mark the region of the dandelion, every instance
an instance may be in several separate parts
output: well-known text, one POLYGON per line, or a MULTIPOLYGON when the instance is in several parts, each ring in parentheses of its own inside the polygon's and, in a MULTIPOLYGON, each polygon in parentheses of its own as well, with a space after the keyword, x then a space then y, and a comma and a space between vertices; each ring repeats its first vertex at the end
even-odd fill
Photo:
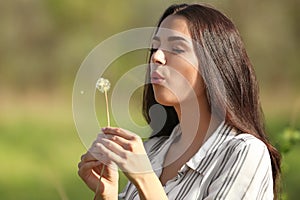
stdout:
POLYGON ((106 107, 107 119, 108 126, 110 126, 110 117, 109 113, 108 100, 107 92, 110 88, 110 84, 109 80, 103 78, 99 78, 96 84, 96 88, 101 92, 105 94, 106 107))
MULTIPOLYGON (((110 119, 108 103, 108 98, 107 93, 110 88, 110 84, 109 80, 105 79, 101 77, 97 80, 96 87, 100 92, 105 94, 106 109, 107 119, 107 125, 110 126, 110 119)), ((104 166, 103 164, 100 174, 99 181, 97 186, 95 195, 94 199, 96 200, 98 199, 97 196, 101 182, 101 179, 103 175, 104 170, 104 166)))
POLYGON ((110 84, 109 80, 103 78, 99 78, 96 84, 96 87, 99 91, 103 93, 107 92, 110 88, 110 84))

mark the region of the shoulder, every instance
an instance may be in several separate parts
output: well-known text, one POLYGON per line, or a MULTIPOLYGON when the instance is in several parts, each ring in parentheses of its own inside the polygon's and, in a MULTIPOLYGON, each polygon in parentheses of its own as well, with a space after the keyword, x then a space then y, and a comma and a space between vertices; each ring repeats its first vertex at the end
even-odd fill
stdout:
POLYGON ((266 144, 256 137, 248 133, 238 133, 236 129, 228 124, 225 124, 218 129, 206 143, 204 146, 208 154, 213 154, 218 157, 221 155, 225 155, 228 158, 236 155, 247 154, 248 156, 255 155, 264 154, 269 156, 269 153, 266 144))
POLYGON ((205 157, 212 158, 216 166, 221 165, 226 168, 227 167, 232 168, 234 165, 245 166, 245 168, 251 167, 255 167, 271 168, 271 161, 269 152, 264 142, 252 135, 247 133, 240 133, 238 134, 235 128, 229 126, 226 132, 222 131, 217 132, 217 135, 213 141, 213 145, 209 145, 207 153, 205 157))
POLYGON ((235 135, 229 142, 231 144, 227 146, 230 147, 234 147, 235 150, 239 151, 244 149, 251 153, 255 153, 255 152, 259 154, 269 154, 268 151, 267 147, 261 140, 250 134, 246 133, 242 133, 242 134, 235 135))
POLYGON ((210 171, 206 171, 212 178, 209 184, 209 193, 216 199, 260 199, 266 199, 264 198, 258 198, 267 196, 272 197, 273 193, 272 171, 270 155, 266 146, 263 142, 254 136, 246 133, 240 134, 234 134, 233 130, 232 133, 228 140, 222 143, 218 149, 213 155, 216 155, 214 162, 211 163, 210 171))
POLYGON ((238 164, 245 169, 250 167, 267 169, 270 170, 271 168, 271 161, 269 152, 266 145, 259 139, 252 135, 245 133, 235 135, 230 139, 223 143, 220 148, 221 154, 220 156, 225 160, 222 161, 228 162, 229 166, 238 165, 238 164))

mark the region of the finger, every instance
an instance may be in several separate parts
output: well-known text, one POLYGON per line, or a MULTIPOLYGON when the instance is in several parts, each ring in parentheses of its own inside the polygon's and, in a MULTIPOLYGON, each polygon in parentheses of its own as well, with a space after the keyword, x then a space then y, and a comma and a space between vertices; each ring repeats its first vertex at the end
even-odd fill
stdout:
POLYGON ((80 177, 84 178, 90 175, 92 169, 101 164, 102 163, 98 161, 95 161, 91 162, 81 163, 79 167, 78 173, 80 177))
POLYGON ((81 161, 78 163, 78 169, 82 167, 81 166, 85 164, 85 162, 81 161))
POLYGON ((97 161, 97 160, 88 150, 88 152, 84 154, 81 156, 81 160, 82 162, 97 161))
POLYGON ((116 166, 108 153, 110 154, 113 153, 112 151, 106 148, 103 144, 99 143, 96 144, 94 148, 91 149, 91 154, 93 154, 97 159, 99 161, 104 165, 105 165, 113 169, 117 169, 116 166), (99 153, 100 152, 102 153, 99 153))
POLYGON ((97 177, 98 176, 101 174, 102 168, 106 166, 105 164, 101 163, 101 161, 98 161, 100 164, 93 168, 92 169, 94 174, 95 172, 97 177))
POLYGON ((95 141, 96 142, 102 139, 102 138, 106 138, 106 135, 103 133, 99 133, 97 136, 97 137, 95 141))
POLYGON ((104 140, 108 140, 102 137, 98 142, 94 142, 94 143, 89 150, 89 152, 93 158, 89 158, 91 159, 95 158, 94 159, 98 160, 104 164, 109 166, 113 164, 112 163, 111 161, 103 151, 103 147, 102 149, 100 145, 99 147, 99 144, 103 144, 107 142, 108 141, 104 141, 104 140))
POLYGON ((103 157, 103 155, 101 151, 97 146, 97 143, 101 142, 103 138, 106 138, 106 135, 102 133, 103 134, 98 134, 97 138, 93 143, 89 149, 88 151, 89 153, 88 157, 91 161, 93 158, 97 160, 101 160, 101 157, 103 157))
POLYGON ((98 166, 102 166, 100 165, 99 165, 99 161, 93 161, 95 162, 91 162, 85 163, 80 167, 78 171, 78 175, 81 177, 84 182, 86 182, 89 187, 94 191, 96 191, 96 187, 100 176, 98 171, 97 173, 94 169, 98 166))
POLYGON ((137 135, 134 134, 126 130, 119 128, 109 127, 105 127, 107 128, 103 128, 102 130, 104 134, 109 134, 116 135, 128 140, 132 140, 136 139, 137 135))
POLYGON ((106 135, 103 133, 99 133, 96 138, 93 142, 91 146, 91 147, 95 145, 95 143, 99 142, 102 138, 106 138, 106 135))
POLYGON ((122 159, 120 155, 119 155, 107 148, 104 144, 100 143, 97 143, 97 146, 102 153, 103 151, 103 154, 106 159, 107 160, 112 164, 110 164, 113 168, 113 162, 117 164, 121 163, 122 159))
POLYGON ((103 152, 101 152, 101 148, 100 150, 98 146, 96 142, 93 146, 93 147, 90 148, 89 151, 93 158, 98 161, 102 161, 105 160, 103 152))
POLYGON ((118 155, 122 156, 125 152, 126 150, 121 146, 115 142, 111 140, 107 139, 102 139, 101 144, 102 144, 108 149, 118 155))
POLYGON ((87 164, 90 164, 86 166, 93 165, 93 163, 97 164, 97 162, 99 166, 101 163, 102 162, 100 162, 94 158, 93 160, 88 160, 88 161, 83 158, 78 164, 78 169, 83 168, 81 167, 87 164))
MULTIPOLYGON (((109 167, 108 166, 108 165, 113 166, 115 166, 115 164, 104 159, 100 159, 102 160, 95 160, 86 162, 82 161, 78 163, 78 169, 82 168, 82 166, 88 165, 85 167, 89 167, 90 164, 90 166, 95 173, 96 171, 96 174, 100 174, 101 173, 101 169, 105 166, 109 167)), ((117 167, 113 167, 113 169, 115 168, 117 167)))
MULTIPOLYGON (((113 135, 108 133, 106 134, 98 134, 97 138, 93 143, 89 150, 89 152, 93 152, 94 155, 95 150, 91 150, 94 148, 94 149, 96 148, 97 150, 97 143, 103 143, 103 141, 108 139, 114 142, 119 145, 124 149, 129 150, 131 149, 130 141, 128 141, 128 140, 116 135, 113 135)), ((107 141, 104 143, 107 144, 107 141)))
POLYGON ((116 143, 122 147, 122 148, 126 150, 131 151, 133 150, 133 146, 132 142, 121 137, 120 136, 108 134, 107 136, 106 134, 106 138, 116 143))

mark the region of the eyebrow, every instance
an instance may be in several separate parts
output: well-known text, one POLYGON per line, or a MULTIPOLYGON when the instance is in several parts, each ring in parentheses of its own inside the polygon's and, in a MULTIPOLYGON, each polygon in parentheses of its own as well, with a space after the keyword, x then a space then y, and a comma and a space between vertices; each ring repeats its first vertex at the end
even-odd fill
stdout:
MULTIPOLYGON (((188 42, 185 38, 178 36, 170 36, 169 38, 168 36, 168 41, 172 42, 173 41, 177 41, 178 40, 188 42)), ((160 41, 160 38, 158 36, 154 36, 153 39, 153 40, 160 41)))

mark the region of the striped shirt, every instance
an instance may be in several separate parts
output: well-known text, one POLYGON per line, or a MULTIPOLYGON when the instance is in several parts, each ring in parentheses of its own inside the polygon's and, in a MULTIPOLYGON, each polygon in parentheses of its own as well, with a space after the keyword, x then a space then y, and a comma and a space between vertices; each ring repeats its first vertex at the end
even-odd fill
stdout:
MULTIPOLYGON (((169 199, 180 200, 200 200, 225 199, 232 200, 249 199, 264 200, 273 199, 273 186, 271 162, 267 147, 260 140, 249 134, 237 134, 236 130, 223 122, 209 138, 205 142, 193 157, 181 167, 176 177, 170 180, 165 184, 164 189, 169 199)), ((171 144, 181 133, 179 125, 177 125, 170 136, 155 137, 147 141, 145 145, 149 158, 157 176, 161 175, 164 158, 171 144)), ((124 190, 119 196, 120 199, 131 200, 139 200, 138 192, 134 185, 129 182, 124 190)))

